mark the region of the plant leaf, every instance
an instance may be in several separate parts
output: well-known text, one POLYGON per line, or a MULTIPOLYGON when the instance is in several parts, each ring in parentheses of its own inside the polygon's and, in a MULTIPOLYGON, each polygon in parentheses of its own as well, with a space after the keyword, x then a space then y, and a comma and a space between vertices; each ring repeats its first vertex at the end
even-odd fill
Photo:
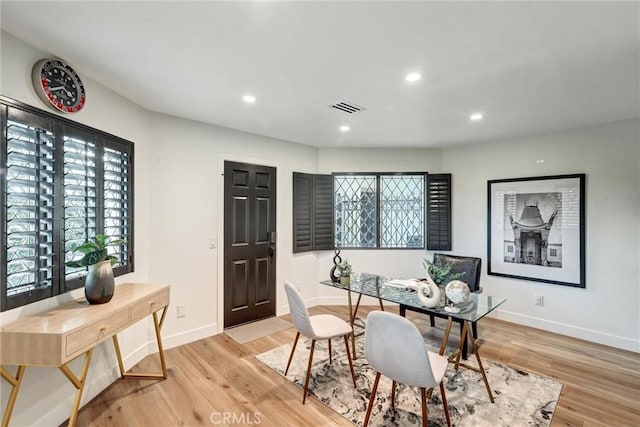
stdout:
POLYGON ((122 239, 114 239, 116 240, 112 240, 105 244, 107 245, 104 246, 111 246, 120 245, 124 243, 124 240, 122 239))
POLYGON ((70 261, 65 263, 65 265, 69 267, 76 268, 85 267, 80 261, 74 260, 75 261, 70 261))
POLYGON ((75 252, 79 252, 85 254, 89 253, 90 252, 95 251, 100 249, 96 243, 92 242, 87 242, 77 246, 74 250, 75 252))

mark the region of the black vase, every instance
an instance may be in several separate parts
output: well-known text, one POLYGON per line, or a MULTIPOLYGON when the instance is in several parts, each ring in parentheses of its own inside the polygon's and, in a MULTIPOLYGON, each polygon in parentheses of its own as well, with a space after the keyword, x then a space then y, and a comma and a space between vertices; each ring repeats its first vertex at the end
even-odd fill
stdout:
POLYGON ((91 304, 101 304, 109 302, 113 296, 115 288, 115 282, 111 262, 109 260, 99 262, 90 266, 86 279, 84 290, 87 301, 91 304))

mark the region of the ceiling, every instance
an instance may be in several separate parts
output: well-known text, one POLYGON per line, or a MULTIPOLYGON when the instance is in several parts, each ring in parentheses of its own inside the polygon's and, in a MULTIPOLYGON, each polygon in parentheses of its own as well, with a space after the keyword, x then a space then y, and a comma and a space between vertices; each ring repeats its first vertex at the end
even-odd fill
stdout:
POLYGON ((313 146, 328 147, 439 147, 523 136, 640 116, 639 86, 640 46, 639 2, 267 2, 165 2, 1 1, 1 29, 52 55, 68 60, 81 75, 95 80, 149 110, 313 146), (342 100, 367 108, 352 115, 328 107, 342 100), (423 75, 420 81, 408 84, 404 76, 413 71, 423 75), (241 100, 244 94, 254 94, 258 101, 250 106, 241 100), (471 113, 482 112, 485 118, 477 123, 468 120, 471 113), (350 125, 350 132, 340 132, 341 125, 350 125))

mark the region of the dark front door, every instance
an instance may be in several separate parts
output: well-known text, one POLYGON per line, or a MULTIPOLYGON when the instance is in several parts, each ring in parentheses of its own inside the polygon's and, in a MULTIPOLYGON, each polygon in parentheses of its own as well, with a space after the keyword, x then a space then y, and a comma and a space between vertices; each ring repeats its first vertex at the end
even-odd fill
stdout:
POLYGON ((276 169, 271 167, 225 161, 224 171, 224 328, 276 315, 275 278, 276 256, 275 252, 276 220, 276 169))

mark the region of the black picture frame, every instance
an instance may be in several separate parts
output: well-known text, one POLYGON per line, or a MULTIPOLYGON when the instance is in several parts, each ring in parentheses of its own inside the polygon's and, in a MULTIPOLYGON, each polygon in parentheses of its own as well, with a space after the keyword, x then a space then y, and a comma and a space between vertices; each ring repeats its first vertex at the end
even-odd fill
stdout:
POLYGON ((487 240, 488 274, 517 279, 582 288, 586 288, 585 259, 585 174, 561 175, 489 180, 487 190, 488 197, 487 240))

